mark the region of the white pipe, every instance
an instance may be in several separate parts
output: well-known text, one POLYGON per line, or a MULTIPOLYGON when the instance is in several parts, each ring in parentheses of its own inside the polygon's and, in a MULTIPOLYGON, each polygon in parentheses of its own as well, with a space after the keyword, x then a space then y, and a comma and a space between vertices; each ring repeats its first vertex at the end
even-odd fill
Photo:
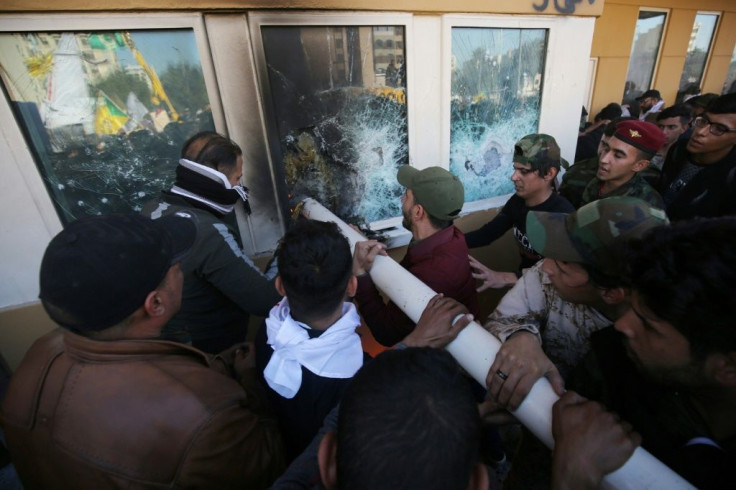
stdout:
MULTIPOLYGON (((416 323, 419 319, 428 302, 436 293, 391 258, 378 255, 370 271, 373 282, 416 323)), ((607 487, 621 490, 634 489, 690 489, 695 488, 644 449, 638 447, 626 464, 603 479, 607 487)), ((476 322, 471 322, 446 349, 473 378, 484 386, 487 373, 501 344, 496 338, 476 322)), ((555 447, 551 431, 552 406, 558 398, 546 378, 542 378, 535 383, 527 397, 513 414, 524 425, 550 448, 555 447)), ((336 223, 349 241, 353 250, 356 242, 367 239, 351 228, 340 219, 313 199, 307 198, 302 203, 301 214, 310 219, 336 223)))

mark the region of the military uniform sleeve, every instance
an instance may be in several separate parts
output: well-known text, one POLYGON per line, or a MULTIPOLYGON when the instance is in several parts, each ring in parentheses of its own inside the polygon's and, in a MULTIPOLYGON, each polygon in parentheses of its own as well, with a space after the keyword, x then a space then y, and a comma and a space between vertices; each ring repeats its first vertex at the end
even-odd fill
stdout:
POLYGON ((527 331, 536 335, 541 344, 541 335, 540 331, 547 316, 547 310, 545 297, 541 280, 542 276, 541 261, 525 273, 501 300, 497 307, 484 324, 484 328, 503 342, 513 334, 521 330, 527 331))
POLYGON ((269 280, 255 265, 239 247, 235 238, 223 223, 212 223, 212 229, 206 230, 203 242, 198 246, 207 253, 203 260, 198 264, 196 272, 246 312, 262 316, 267 316, 270 310, 281 298, 275 288, 273 279, 269 280))

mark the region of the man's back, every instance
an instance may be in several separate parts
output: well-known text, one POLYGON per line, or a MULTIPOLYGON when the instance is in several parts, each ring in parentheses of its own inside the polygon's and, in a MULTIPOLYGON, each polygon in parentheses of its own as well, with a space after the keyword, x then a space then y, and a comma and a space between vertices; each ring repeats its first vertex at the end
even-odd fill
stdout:
POLYGON ((196 349, 170 342, 140 340, 98 341, 57 330, 40 339, 31 348, 12 379, 3 405, 2 420, 6 438, 19 474, 26 488, 222 488, 265 488, 281 469, 280 445, 273 421, 256 413, 259 401, 232 380, 210 367, 208 357, 196 349))

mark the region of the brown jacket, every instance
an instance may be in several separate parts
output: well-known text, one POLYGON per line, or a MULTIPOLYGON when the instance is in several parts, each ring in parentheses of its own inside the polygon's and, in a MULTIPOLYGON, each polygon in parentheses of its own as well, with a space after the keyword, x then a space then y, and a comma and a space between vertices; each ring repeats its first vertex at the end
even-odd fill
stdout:
POLYGON ((182 344, 155 340, 96 341, 59 329, 39 339, 31 348, 13 377, 4 400, 0 417, 12 457, 25 488, 125 489, 184 488, 264 488, 283 471, 283 453, 275 421, 262 414, 262 399, 216 369, 219 363, 200 351, 182 344))

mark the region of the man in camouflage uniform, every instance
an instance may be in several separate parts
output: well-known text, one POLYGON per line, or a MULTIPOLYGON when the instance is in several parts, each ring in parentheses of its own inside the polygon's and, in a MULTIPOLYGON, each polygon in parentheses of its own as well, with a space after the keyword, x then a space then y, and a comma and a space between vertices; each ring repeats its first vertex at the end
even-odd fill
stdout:
POLYGON ((605 126, 601 139, 598 145, 597 156, 579 161, 578 161, 563 174, 559 190, 559 194, 570 202, 577 210, 581 205, 582 195, 589 182, 595 177, 598 169, 599 159, 602 153, 604 144, 608 144, 608 142, 615 132, 617 123, 621 121, 621 118, 616 118, 605 126))
POLYGON ((613 323, 620 316, 625 293, 618 278, 620 264, 619 249, 629 240, 640 237, 646 230, 668 222, 664 212, 637 198, 615 197, 593 202, 570 214, 531 211, 527 218, 527 233, 533 247, 546 258, 525 273, 517 283, 502 299, 485 324, 485 328, 501 340, 503 344, 488 374, 487 382, 491 394, 501 404, 515 410, 537 379, 546 375, 558 391, 562 391, 562 377, 581 360, 588 349, 588 338, 591 333, 613 323))
POLYGON ((640 198, 657 208, 664 209, 664 204, 660 194, 646 182, 640 173, 648 167, 651 159, 663 145, 666 139, 663 132, 654 124, 644 121, 627 120, 617 123, 615 133, 606 143, 602 143, 598 169, 596 175, 587 185, 582 196, 581 204, 586 204, 599 199, 616 196, 628 196, 640 198))
MULTIPOLYGON (((620 250, 629 240, 641 237, 648 229, 668 223, 664 212, 639 199, 628 197, 614 197, 593 202, 570 214, 538 212, 530 212, 527 218, 527 234, 532 245, 545 259, 526 272, 504 297, 483 326, 503 342, 488 373, 486 381, 491 398, 499 405, 512 410, 519 406, 535 382, 544 375, 560 396, 564 391, 564 380, 589 350, 591 334, 614 323, 628 308, 625 298, 626 293, 618 276, 621 262, 620 250)), ((549 452, 529 443, 522 446, 514 461, 523 461, 523 470, 518 465, 512 471, 511 488, 526 488, 548 478, 550 469, 545 467, 542 455, 549 452)))

